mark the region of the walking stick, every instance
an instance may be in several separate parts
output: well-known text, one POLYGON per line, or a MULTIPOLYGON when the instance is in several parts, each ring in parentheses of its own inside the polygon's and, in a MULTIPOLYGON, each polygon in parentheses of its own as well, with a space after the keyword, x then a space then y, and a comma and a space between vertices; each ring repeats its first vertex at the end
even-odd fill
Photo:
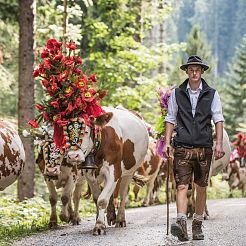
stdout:
POLYGON ((168 146, 167 149, 167 153, 168 157, 167 166, 167 172, 166 187, 166 195, 167 211, 167 234, 165 235, 169 235, 169 177, 170 159, 171 159, 170 154, 170 150, 168 146))

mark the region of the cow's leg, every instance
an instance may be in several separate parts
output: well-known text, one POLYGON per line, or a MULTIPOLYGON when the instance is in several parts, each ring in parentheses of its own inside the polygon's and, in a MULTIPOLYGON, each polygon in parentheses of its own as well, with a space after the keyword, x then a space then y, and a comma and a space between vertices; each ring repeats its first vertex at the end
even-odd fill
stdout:
POLYGON ((115 206, 114 196, 113 194, 110 198, 109 203, 107 207, 107 222, 109 226, 114 225, 116 223, 116 219, 115 206))
POLYGON ((86 179, 90 189, 90 191, 93 197, 93 201, 95 202, 96 208, 97 209, 96 220, 98 217, 98 212, 97 201, 99 196, 101 192, 101 188, 99 184, 97 179, 96 179, 94 174, 94 170, 85 170, 87 171, 83 171, 83 175, 85 175, 86 179))
POLYGON ((74 181, 72 176, 69 176, 69 177, 65 186, 63 189, 61 198, 62 204, 62 211, 61 209, 60 217, 61 221, 68 222, 69 222, 71 218, 73 213, 71 205, 71 201, 72 193, 73 190, 75 185, 75 181, 74 181))
POLYGON ((133 188, 134 197, 134 201, 136 202, 139 201, 138 195, 140 188, 140 186, 136 184, 135 184, 133 188))
POLYGON ((118 210, 116 221, 116 227, 124 227, 126 226, 125 213, 125 207, 127 199, 128 193, 128 188, 132 179, 132 176, 124 176, 121 181, 120 188, 120 200, 121 198, 120 206, 118 210))
POLYGON ((95 227, 94 227, 93 231, 93 235, 97 235, 106 234, 106 232, 105 219, 104 214, 109 202, 109 200, 113 193, 115 189, 117 182, 116 180, 115 182, 114 171, 114 167, 112 166, 109 167, 104 169, 105 181, 105 183, 102 191, 98 198, 97 203, 98 212, 98 216, 95 227))
POLYGON ((146 194, 144 200, 142 204, 144 207, 149 206, 150 202, 151 195, 154 185, 154 183, 155 177, 151 177, 151 178, 147 184, 146 190, 146 194))
POLYGON ((82 190, 83 185, 84 181, 83 183, 83 179, 82 177, 78 179, 76 184, 75 189, 73 193, 73 197, 74 211, 74 216, 71 221, 73 225, 79 225, 81 221, 81 219, 79 213, 79 206, 82 190))
POLYGON ((57 215, 56 210, 57 198, 57 194, 55 186, 53 182, 51 181, 46 181, 47 186, 49 191, 49 199, 51 207, 51 213, 50 217, 49 228, 56 228, 57 226, 57 215))

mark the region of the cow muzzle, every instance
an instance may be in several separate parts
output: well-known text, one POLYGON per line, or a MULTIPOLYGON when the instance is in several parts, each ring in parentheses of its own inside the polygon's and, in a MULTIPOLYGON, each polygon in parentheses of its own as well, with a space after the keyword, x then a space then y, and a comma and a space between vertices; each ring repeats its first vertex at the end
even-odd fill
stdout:
POLYGON ((60 167, 56 166, 54 167, 47 167, 45 170, 44 175, 49 178, 52 179, 56 180, 60 174, 60 167))
POLYGON ((85 159, 84 155, 78 152, 68 152, 67 155, 67 162, 72 163, 80 163, 85 161, 85 159))

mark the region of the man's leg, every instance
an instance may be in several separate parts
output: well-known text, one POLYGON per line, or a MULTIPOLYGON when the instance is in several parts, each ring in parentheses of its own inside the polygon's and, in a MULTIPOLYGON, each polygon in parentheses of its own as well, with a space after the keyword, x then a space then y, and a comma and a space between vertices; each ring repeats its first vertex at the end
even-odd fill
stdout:
POLYGON ((193 215, 192 230, 193 240, 202 240, 204 239, 204 235, 202 231, 203 214, 204 212, 206 201, 206 187, 202 187, 198 185, 196 185, 196 199, 195 210, 195 214, 193 215))
POLYGON ((180 185, 177 187, 176 202, 177 210, 177 214, 180 213, 186 214, 187 212, 187 206, 188 198, 187 200, 188 185, 180 185))
POLYGON ((187 241, 189 240, 187 232, 187 218, 186 214, 187 210, 187 201, 188 203, 187 197, 188 185, 179 185, 177 188, 176 202, 177 210, 177 221, 171 225, 171 233, 173 236, 177 236, 180 241, 187 241))

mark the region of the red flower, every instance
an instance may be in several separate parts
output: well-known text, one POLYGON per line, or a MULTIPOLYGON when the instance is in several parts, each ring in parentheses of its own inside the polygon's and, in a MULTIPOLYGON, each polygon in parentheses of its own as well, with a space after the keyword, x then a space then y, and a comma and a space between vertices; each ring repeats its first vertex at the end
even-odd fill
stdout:
POLYGON ((61 115, 59 114, 53 116, 53 121, 56 122, 60 120, 61 119, 61 115))
POLYGON ((67 125, 68 123, 68 121, 66 120, 58 120, 57 123, 58 125, 63 126, 67 125))
POLYGON ((38 69, 34 70, 34 72, 32 74, 32 75, 34 78, 39 76, 40 74, 39 73, 39 69, 38 69))
POLYGON ((65 46, 71 50, 75 50, 76 48, 76 44, 72 41, 70 41, 68 45, 65 46))
POLYGON ((51 62, 49 58, 45 58, 47 59, 44 59, 44 63, 46 67, 46 68, 50 69, 51 68, 50 63, 51 65, 51 62))
POLYGON ((89 105, 88 110, 87 108, 88 115, 95 117, 100 116, 103 112, 104 114, 104 112, 101 106, 96 103, 91 103, 93 104, 89 105))
POLYGON ((65 57, 61 54, 57 54, 59 55, 55 55, 54 60, 54 61, 59 62, 61 62, 64 58, 65 57))
POLYGON ((68 97, 72 95, 74 91, 72 87, 69 87, 65 89, 66 96, 68 97))
POLYGON ((78 80, 75 84, 76 87, 80 89, 85 88, 86 87, 86 83, 82 80, 78 80))
POLYGON ((59 104, 57 99, 56 101, 54 101, 50 102, 50 105, 57 109, 59 108, 59 104))
POLYGON ((29 120, 28 123, 31 127, 36 128, 38 128, 39 127, 36 119, 32 119, 34 120, 29 120))
POLYGON ((93 82, 97 82, 96 74, 94 73, 89 77, 89 81, 90 80, 93 82))
POLYGON ((42 80, 42 84, 46 89, 48 85, 48 81, 45 79, 42 80))
POLYGON ((44 64, 45 63, 41 63, 39 66, 39 73, 41 74, 45 74, 46 70, 44 64))
POLYGON ((47 112, 45 110, 43 113, 43 117, 44 121, 49 121, 50 119, 50 118, 47 112))
POLYGON ((75 104, 74 103, 75 108, 79 108, 80 107, 82 102, 81 103, 81 98, 80 97, 76 99, 75 104))
POLYGON ((49 40, 48 40, 46 45, 47 49, 52 50, 56 52, 59 51, 62 45, 62 42, 59 42, 55 39, 51 39, 49 40))
POLYGON ((37 104, 35 105, 36 109, 40 111, 44 109, 44 106, 40 104, 37 104))
POLYGON ((74 71, 75 73, 79 75, 80 74, 82 74, 82 71, 80 69, 76 68, 74 71))
POLYGON ((93 94, 89 91, 85 91, 82 95, 82 99, 87 102, 90 102, 94 100, 94 98, 93 94))
POLYGON ((74 56, 75 62, 75 64, 83 64, 83 63, 82 59, 78 56, 74 56))
POLYGON ((41 58, 48 58, 49 56, 49 51, 47 49, 43 49, 45 50, 41 53, 40 57, 41 55, 41 58))

